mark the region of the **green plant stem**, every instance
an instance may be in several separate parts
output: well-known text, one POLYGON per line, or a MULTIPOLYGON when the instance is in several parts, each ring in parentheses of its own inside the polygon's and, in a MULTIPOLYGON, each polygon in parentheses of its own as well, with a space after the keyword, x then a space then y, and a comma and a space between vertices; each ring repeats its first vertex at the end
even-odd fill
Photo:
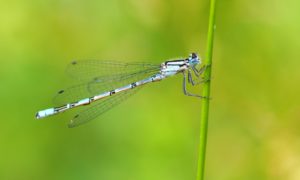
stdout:
MULTIPOLYGON (((204 178, 205 163, 206 147, 207 142, 208 120, 209 111, 210 91, 210 83, 211 81, 206 82, 208 83, 204 83, 203 88, 202 96, 208 98, 203 98, 202 101, 202 106, 200 124, 200 136, 198 164, 197 176, 197 180, 203 180, 204 178)), ((210 80, 211 76, 212 59, 213 47, 214 34, 215 26, 215 18, 216 0, 211 0, 210 3, 210 11, 209 20, 208 31, 207 44, 206 59, 204 60, 204 64, 209 66, 208 67, 204 73, 204 78, 210 80)))

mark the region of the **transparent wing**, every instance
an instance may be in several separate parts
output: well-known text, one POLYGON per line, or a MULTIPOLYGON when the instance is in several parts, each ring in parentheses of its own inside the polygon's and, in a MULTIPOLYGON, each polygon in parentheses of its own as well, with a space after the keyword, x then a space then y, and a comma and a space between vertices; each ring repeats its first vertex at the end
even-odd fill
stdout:
POLYGON ((137 88, 117 94, 114 95, 96 103, 97 104, 92 105, 86 109, 77 114, 73 119, 69 122, 68 127, 73 128, 88 122, 91 120, 95 119, 95 118, 104 113, 115 106, 119 104, 123 101, 129 97, 133 94, 137 92, 138 89, 140 89, 140 87, 137 87, 137 88))
POLYGON ((137 62, 133 63, 129 63, 113 61, 109 61, 89 60, 82 60, 80 61, 74 61, 70 63, 67 67, 66 72, 69 76, 75 79, 83 81, 88 81, 92 80, 96 77, 104 78, 105 77, 109 77, 113 75, 120 74, 131 74, 140 71, 146 71, 144 70, 159 68, 160 66, 156 64, 144 63, 139 63, 137 62))
POLYGON ((100 92, 98 91, 103 89, 102 88, 106 89, 111 90, 124 86, 151 76, 158 73, 160 70, 160 68, 150 68, 152 69, 143 70, 127 74, 126 73, 120 74, 111 75, 110 77, 104 76, 106 77, 97 77, 92 80, 94 81, 89 82, 87 86, 88 91, 93 94, 98 93, 100 92))
POLYGON ((89 97, 108 91, 121 87, 145 78, 155 74, 160 71, 160 65, 153 65, 142 63, 130 63, 132 64, 124 63, 107 62, 95 61, 80 61, 72 66, 67 68, 67 72, 75 78, 80 78, 80 84, 70 87, 64 90, 59 91, 54 98, 54 103, 58 105, 62 105, 67 103, 76 101, 84 98, 89 97), (96 72, 96 66, 99 69, 96 72), (90 71, 87 70, 91 67, 90 71), (104 66, 100 66, 101 63, 104 66), (94 64, 95 66, 91 65, 94 64))
POLYGON ((55 95, 53 99, 53 103, 58 106, 60 106, 69 103, 77 101, 81 99, 86 98, 92 96, 90 92, 87 91, 87 83, 82 83, 80 84, 74 85, 65 89, 58 91, 55 95))

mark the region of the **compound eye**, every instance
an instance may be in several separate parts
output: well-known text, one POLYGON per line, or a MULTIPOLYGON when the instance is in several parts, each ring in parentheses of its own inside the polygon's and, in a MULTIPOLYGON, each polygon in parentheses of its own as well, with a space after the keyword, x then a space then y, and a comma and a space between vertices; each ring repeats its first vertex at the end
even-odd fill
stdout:
POLYGON ((196 53, 192 53, 191 56, 193 58, 197 58, 197 54, 196 53))

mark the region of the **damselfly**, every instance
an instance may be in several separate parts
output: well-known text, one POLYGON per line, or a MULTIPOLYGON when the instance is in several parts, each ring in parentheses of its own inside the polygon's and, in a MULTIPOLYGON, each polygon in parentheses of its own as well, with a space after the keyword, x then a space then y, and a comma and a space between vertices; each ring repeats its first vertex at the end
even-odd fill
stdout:
POLYGON ((69 123, 69 127, 75 127, 85 123, 95 118, 121 102, 131 95, 143 85, 152 82, 156 82, 171 76, 181 73, 183 74, 183 91, 186 96, 202 97, 188 92, 186 87, 188 82, 194 86, 205 81, 201 75, 205 70, 207 66, 197 67, 201 65, 201 61, 197 54, 193 53, 186 59, 171 60, 163 62, 161 65, 155 65, 147 63, 128 63, 105 61, 90 60, 82 61, 73 61, 67 68, 67 74, 79 80, 80 84, 58 92, 54 99, 58 107, 51 108, 40 111, 36 114, 36 118, 38 119, 57 114, 76 107, 92 104, 90 107, 82 111, 73 118, 69 123))

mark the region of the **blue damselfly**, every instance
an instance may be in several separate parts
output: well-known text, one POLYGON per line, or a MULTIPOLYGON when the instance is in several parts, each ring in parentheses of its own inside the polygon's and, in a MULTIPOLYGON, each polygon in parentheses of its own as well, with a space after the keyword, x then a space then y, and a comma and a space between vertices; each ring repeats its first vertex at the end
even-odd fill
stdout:
POLYGON ((85 123, 95 118, 121 102, 131 95, 143 85, 152 82, 156 82, 171 76, 181 73, 183 74, 183 91, 185 95, 203 98, 201 96, 194 94, 188 92, 186 87, 188 82, 194 86, 205 81, 201 75, 205 70, 207 66, 201 66, 201 61, 197 54, 193 53, 188 58, 182 59, 165 61, 160 65, 155 65, 147 63, 128 63, 108 61, 87 60, 83 61, 74 61, 67 67, 66 72, 72 77, 78 80, 80 83, 67 89, 59 91, 53 100, 59 106, 40 111, 36 114, 36 118, 38 119, 57 114, 73 108, 85 105, 89 105, 91 106, 78 114, 69 122, 69 127, 75 127, 85 123), (193 78, 192 74, 196 75, 193 78))

